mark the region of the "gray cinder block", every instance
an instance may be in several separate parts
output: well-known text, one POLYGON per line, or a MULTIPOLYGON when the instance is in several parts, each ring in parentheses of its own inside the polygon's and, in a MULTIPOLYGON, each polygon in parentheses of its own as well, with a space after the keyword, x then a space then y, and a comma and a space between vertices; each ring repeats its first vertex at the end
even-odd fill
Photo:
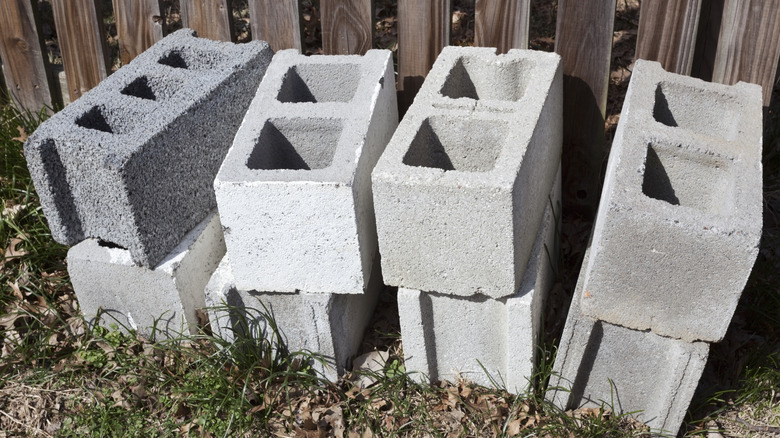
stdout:
POLYGON ((268 337, 268 320, 261 315, 264 306, 273 318, 286 343, 287 350, 292 352, 306 350, 323 355, 324 363, 315 361, 312 366, 326 378, 334 382, 349 366, 349 362, 357 352, 375 307, 379 293, 383 288, 379 256, 377 256, 371 279, 364 294, 289 293, 244 291, 236 288, 229 255, 226 255, 213 275, 206 288, 206 299, 211 327, 215 335, 229 342, 234 341, 236 336, 268 337))
POLYGON ((201 221, 216 205, 212 183, 246 110, 272 56, 268 43, 257 41, 240 45, 196 38, 191 30, 183 29, 166 37, 40 126, 24 145, 25 156, 54 238, 60 243, 73 245, 87 238, 96 238, 128 249, 135 263, 145 267, 153 267, 180 242, 184 235, 201 221))
POLYGON ((552 262, 557 260, 556 238, 560 213, 560 170, 551 195, 519 291, 513 296, 496 299, 485 297, 463 297, 401 288, 398 292, 398 303, 406 371, 420 373, 412 376, 420 381, 453 380, 461 377, 481 385, 492 386, 491 379, 515 394, 526 390, 535 370, 543 304, 549 291, 556 280, 552 262))
POLYGON ((306 57, 293 50, 285 50, 276 54, 214 183, 236 286, 239 290, 321 293, 362 293, 370 277, 377 244, 370 174, 398 123, 392 56, 387 50, 370 50, 363 56, 306 57))
POLYGON ((92 324, 108 325, 115 323, 123 329, 134 329, 143 334, 149 334, 152 326, 156 326, 158 335, 175 337, 186 331, 195 334, 198 321, 195 310, 205 307, 204 288, 225 253, 225 246, 217 213, 213 211, 210 215, 187 234, 176 248, 168 254, 160 264, 153 269, 145 268, 135 264, 128 250, 117 248, 95 239, 88 239, 70 249, 67 258, 69 274, 83 314, 92 324), (101 321, 95 321, 99 313, 101 321))
POLYGON ((386 284, 412 289, 458 295, 480 294, 495 298, 514 295, 520 286, 560 161, 562 122, 562 76, 559 56, 555 54, 514 49, 507 54, 496 56, 494 48, 446 47, 439 56, 414 102, 402 121, 372 175, 379 241, 386 284))
POLYGON ((636 61, 611 153, 602 196, 594 230, 593 243, 581 297, 582 314, 617 325, 690 341, 700 340, 716 342, 723 338, 757 256, 762 224, 762 103, 760 86, 743 83, 725 86, 665 72, 657 62, 636 61))
MULTIPOLYGON (((598 407, 603 404, 609 405, 618 413, 635 412, 634 417, 650 426, 655 431, 675 436, 682 422, 706 363, 710 345, 702 341, 690 343, 681 340, 660 336, 650 332, 634 330, 583 316, 577 299, 583 292, 583 283, 589 266, 583 266, 558 349, 550 382, 547 397, 562 409, 573 409, 581 407, 598 407)), ((589 260, 586 252, 585 263, 589 260)))

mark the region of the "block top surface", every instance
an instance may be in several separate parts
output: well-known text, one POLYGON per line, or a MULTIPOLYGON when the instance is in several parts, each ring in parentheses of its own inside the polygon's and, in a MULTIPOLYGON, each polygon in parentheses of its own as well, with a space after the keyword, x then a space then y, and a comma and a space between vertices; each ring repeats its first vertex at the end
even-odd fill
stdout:
POLYGON ((560 72, 560 58, 557 54, 523 50, 512 50, 504 55, 496 55, 496 48, 445 47, 427 77, 413 104, 402 121, 373 173, 374 179, 406 184, 431 183, 439 185, 511 188, 517 176, 544 104, 556 77, 560 72))
POLYGON ((638 60, 635 65, 613 147, 614 158, 610 159, 602 202, 602 210, 616 210, 660 218, 681 227, 695 227, 697 232, 706 231, 729 234, 736 232, 751 236, 757 243, 762 227, 762 173, 761 169, 762 131, 762 112, 761 87, 741 82, 731 86, 709 83, 693 78, 665 72, 658 62, 638 60))
MULTIPOLYGON (((162 133, 171 122, 186 113, 191 107, 209 98, 209 94, 234 73, 260 58, 267 66, 273 53, 267 43, 258 41, 240 45, 198 38, 191 29, 182 29, 164 38, 41 125, 26 143, 25 149, 34 149, 51 139, 62 145, 87 149, 90 154, 103 160, 104 167, 118 167, 125 163, 134 152, 149 139, 162 133)), ((206 129, 194 125, 192 129, 206 129)))
POLYGON ((278 52, 274 57, 217 176, 216 183, 265 184, 269 182, 289 182, 339 184, 352 184, 371 118, 383 87, 394 87, 392 76, 392 54, 386 50, 370 50, 364 55, 315 56, 307 57, 292 49, 278 52))

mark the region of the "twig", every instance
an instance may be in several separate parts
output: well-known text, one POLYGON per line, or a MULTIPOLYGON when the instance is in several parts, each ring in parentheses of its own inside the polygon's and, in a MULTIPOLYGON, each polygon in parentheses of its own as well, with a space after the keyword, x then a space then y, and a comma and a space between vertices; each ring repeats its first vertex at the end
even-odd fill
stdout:
POLYGON ((744 427, 751 431, 757 432, 768 433, 780 433, 780 427, 771 426, 755 425, 749 423, 743 420, 738 417, 735 417, 734 421, 740 424, 744 427))

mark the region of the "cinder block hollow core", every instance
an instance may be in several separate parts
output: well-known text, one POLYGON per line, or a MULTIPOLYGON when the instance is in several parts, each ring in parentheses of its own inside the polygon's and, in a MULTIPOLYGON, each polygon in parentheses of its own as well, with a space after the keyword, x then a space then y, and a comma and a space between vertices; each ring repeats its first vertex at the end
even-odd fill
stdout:
POLYGON ((670 127, 677 127, 701 134, 733 141, 738 137, 741 120, 742 107, 733 96, 721 95, 716 105, 711 93, 705 93, 693 87, 672 82, 662 81, 656 86, 653 116, 656 121, 670 127))
POLYGON ((198 50, 191 47, 182 47, 180 48, 174 48, 164 54, 158 61, 159 64, 181 69, 200 71, 213 69, 220 64, 226 61, 225 55, 219 54, 209 51, 198 50))
POLYGON ((247 162, 247 168, 254 170, 270 170, 277 169, 302 170, 323 169, 330 166, 334 157, 343 128, 343 120, 339 119, 315 118, 277 118, 267 120, 260 133, 256 145, 249 156, 247 162))
POLYGON ((157 75, 143 75, 136 78, 123 88, 120 92, 125 95, 154 101, 167 99, 173 96, 180 87, 181 83, 177 81, 171 81, 170 77, 157 75))
POLYGON ((467 98, 478 100, 500 100, 517 101, 522 98, 528 85, 528 72, 533 67, 531 61, 518 59, 510 60, 488 61, 479 57, 463 56, 457 60, 441 89, 441 94, 452 99, 467 98))
POLYGON ((127 134, 134 131, 138 117, 129 108, 120 106, 110 107, 107 105, 95 105, 80 116, 76 118, 75 123, 79 126, 88 129, 100 131, 112 134, 127 134))
POLYGON ((302 64, 289 68, 283 79, 277 98, 280 102, 289 103, 298 103, 309 102, 313 103, 332 102, 348 102, 352 100, 360 83, 360 76, 361 68, 359 64, 302 64))
POLYGON ((403 159, 403 163, 408 166, 436 168, 448 171, 486 172, 493 169, 500 154, 508 132, 508 124, 502 121, 471 118, 467 119, 455 116, 432 116, 423 120, 403 159))

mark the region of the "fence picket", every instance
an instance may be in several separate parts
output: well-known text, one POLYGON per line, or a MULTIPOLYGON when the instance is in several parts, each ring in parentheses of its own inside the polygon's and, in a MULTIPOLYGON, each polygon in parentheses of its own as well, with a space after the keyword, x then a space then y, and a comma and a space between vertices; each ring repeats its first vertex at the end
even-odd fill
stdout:
POLYGON ((364 54, 373 46, 373 29, 372 0, 321 0, 321 15, 323 50, 325 54, 364 54))
POLYGON ((764 106, 769 106, 780 54, 780 0, 726 0, 724 7, 717 50, 714 65, 712 81, 728 84, 733 84, 739 81, 757 83, 763 87, 764 106))
POLYGON ((215 40, 228 41, 234 41, 234 27, 232 15, 232 0, 180 0, 181 17, 183 25, 196 31, 199 37, 207 38, 215 40))
POLYGON ((266 40, 274 51, 293 48, 303 51, 302 40, 302 31, 300 21, 300 7, 299 0, 248 0, 252 36, 254 40, 266 40))
POLYGON ((564 78, 563 129, 563 191, 564 207, 579 210, 588 216, 594 214, 600 194, 602 164, 605 158, 604 126, 616 0, 589 2, 578 0, 560 0, 558 6, 555 51, 561 55, 564 78))
MULTIPOLYGON (((62 105, 57 96, 53 78, 48 67, 48 59, 43 41, 38 30, 37 9, 30 0, 4 0, 0 5, 0 57, 3 61, 3 72, 1 76, 5 76, 5 85, 15 101, 20 107, 36 112, 46 105, 51 108, 55 105, 62 105)), ((0 93, 5 93, 2 78, 0 78, 0 93)))
POLYGON ((441 50, 449 43, 451 22, 451 5, 450 0, 398 0, 398 72, 399 108, 401 116, 411 104, 424 79, 441 50))
POLYGON ((165 20, 161 11, 160 0, 113 0, 113 5, 119 43, 119 47, 122 64, 126 64, 163 37, 165 32, 165 20))
POLYGON ((645 0, 642 4, 637 39, 636 58, 659 61, 666 71, 686 75, 690 75, 692 68, 696 37, 701 7, 701 0, 645 0))
POLYGON ((51 0, 60 49, 68 84, 70 100, 74 101, 105 78, 110 70, 108 62, 107 51, 100 0, 51 0))
POLYGON ((477 0, 475 6, 475 38, 474 42, 476 46, 491 47, 496 47, 499 53, 505 53, 509 50, 515 48, 526 49, 528 45, 530 0, 477 0))

